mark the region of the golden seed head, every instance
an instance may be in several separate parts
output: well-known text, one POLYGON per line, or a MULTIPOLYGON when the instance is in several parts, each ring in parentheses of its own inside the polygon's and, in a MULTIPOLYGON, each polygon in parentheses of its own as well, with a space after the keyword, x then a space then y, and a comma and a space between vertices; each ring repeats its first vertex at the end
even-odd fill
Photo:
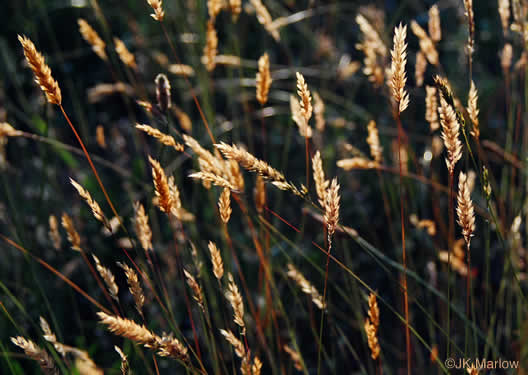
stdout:
POLYGON ((31 40, 25 36, 18 35, 18 39, 23 47, 25 56, 28 63, 35 76, 35 80, 44 92, 48 101, 53 104, 61 105, 62 99, 60 87, 57 82, 53 79, 50 68, 45 62, 44 56, 37 51, 35 46, 31 40))
POLYGON ((440 126, 438 119, 438 102, 437 89, 433 86, 426 86, 426 100, 425 98, 426 106, 425 119, 429 122, 431 131, 432 132, 436 131, 440 126))
POLYGON ((415 72, 415 76, 416 86, 420 88, 423 84, 424 80, 424 76, 427 66, 427 60, 423 52, 422 51, 418 51, 416 55, 415 72))
POLYGON ((162 132, 148 125, 144 124, 136 124, 136 128, 140 130, 157 139, 161 143, 170 147, 173 147, 176 151, 183 152, 185 147, 181 144, 176 142, 173 137, 162 132))
POLYGON ((311 102, 312 98, 309 90, 304 78, 302 74, 296 71, 297 85, 297 93, 300 98, 299 104, 300 102, 301 111, 307 122, 308 122, 312 115, 313 109, 311 102))
POLYGON ((261 105, 265 105, 268 99, 268 95, 272 80, 270 73, 270 66, 269 57, 267 53, 265 53, 259 58, 258 63, 258 71, 256 77, 256 95, 257 99, 261 105))
POLYGON ((280 41, 280 35, 278 29, 274 23, 272 18, 268 10, 262 2, 261 0, 250 0, 250 4, 251 3, 255 9, 257 17, 259 23, 263 25, 266 30, 276 41, 280 41))
POLYGON ((206 42, 203 53, 204 59, 204 63, 206 68, 209 72, 213 71, 216 66, 216 57, 218 53, 218 39, 216 29, 213 20, 209 20, 207 24, 206 38, 206 42))
POLYGON ((246 353, 244 344, 236 337, 234 333, 229 330, 226 330, 220 329, 220 332, 224 337, 232 346, 234 350, 236 355, 240 358, 244 357, 246 353))
POLYGON ((379 315, 379 309, 376 298, 376 294, 370 293, 368 300, 369 309, 368 313, 370 320, 375 327, 379 327, 380 320, 379 315))
POLYGON ((380 348, 377 336, 377 328, 370 321, 368 318, 365 320, 364 327, 367 337, 368 345, 371 351, 371 356, 373 360, 376 360, 379 356, 380 352, 380 348))
POLYGON ((57 251, 61 249, 61 241, 62 243, 61 237, 59 231, 59 225, 56 216, 50 214, 49 219, 49 235, 54 247, 57 251))
POLYGON ((257 175, 256 182, 254 190, 254 194, 255 206, 256 206, 257 212, 262 213, 263 210, 266 204, 266 193, 265 182, 263 177, 259 175, 257 175))
POLYGON ((224 6, 224 1, 222 0, 207 0, 208 14, 209 12, 210 19, 214 21, 224 6))
POLYGON ((299 353, 286 344, 283 347, 283 349, 290 357, 293 362, 295 368, 299 371, 303 371, 304 366, 303 368, 301 357, 299 353))
POLYGON ((457 162, 462 157, 462 144, 459 138, 459 132, 460 126, 454 110, 452 106, 448 104, 444 97, 441 97, 441 105, 439 109, 441 126, 442 126, 442 137, 445 146, 448 152, 448 157, 446 158, 446 162, 450 174, 454 174, 454 169, 457 162))
POLYGON ((469 245, 475 229, 475 220, 473 203, 471 199, 471 192, 467 175, 460 171, 459 178, 457 201, 458 204, 456 209, 458 218, 458 222, 462 229, 465 241, 469 247, 469 245))
POLYGON ((95 255, 91 254, 96 264, 96 268, 99 273, 107 286, 110 296, 119 303, 118 293, 119 289, 115 281, 115 278, 112 272, 101 264, 99 259, 95 255))
POLYGON ((142 310, 145 302, 145 298, 144 294, 143 289, 139 280, 138 275, 135 270, 130 267, 126 264, 118 262, 117 263, 123 270, 127 278, 127 282, 129 287, 129 290, 134 299, 136 308, 140 315, 144 315, 143 314, 142 310))
POLYGON ((148 221, 148 217, 142 204, 138 202, 134 203, 135 215, 135 219, 134 221, 136 234, 142 247, 146 251, 153 250, 152 241, 152 232, 148 221))
POLYGON ((216 278, 220 281, 223 276, 224 272, 224 268, 222 259, 221 254, 219 250, 214 242, 210 241, 208 245, 208 249, 209 249, 211 255, 211 259, 213 266, 213 272, 216 278))
POLYGON ((323 298, 317 289, 305 278, 303 274, 299 271, 290 263, 288 266, 288 270, 287 274, 291 279, 295 281, 298 286, 301 287, 302 292, 311 296, 312 302, 320 309, 324 309, 325 305, 324 304, 323 298))
POLYGON ((383 149, 380 143, 379 135, 376 123, 374 120, 371 120, 368 125, 368 133, 367 142, 370 148, 370 152, 372 157, 377 163, 381 164, 383 160, 383 149))
POLYGON ((392 62, 390 70, 391 78, 389 85, 392 89, 392 94, 395 101, 397 103, 399 112, 403 112, 407 107, 409 103, 409 97, 407 92, 405 89, 406 79, 407 81, 405 69, 407 54, 407 43, 405 42, 407 30, 407 25, 403 26, 400 22, 400 25, 395 28, 393 42, 393 50, 391 50, 392 62))
POLYGON ((81 243, 80 237, 76 229, 75 228, 73 221, 70 216, 65 213, 63 213, 61 218, 61 222, 64 229, 66 230, 67 234, 67 238, 71 245, 71 248, 77 251, 81 251, 80 243, 81 243))
POLYGON ((108 57, 105 50, 106 45, 99 35, 87 21, 81 18, 78 19, 79 30, 83 38, 87 43, 91 45, 92 49, 102 60, 107 61, 108 57))
POLYGON ((356 49, 362 51, 365 55, 363 72, 376 87, 383 85, 385 73, 385 61, 387 53, 387 49, 378 33, 375 29, 363 15, 358 14, 355 19, 360 28, 362 35, 362 42, 356 45, 356 49))
POLYGON ((78 183, 70 177, 70 182, 77 191, 81 198, 83 198, 90 208, 94 217, 99 221, 112 233, 112 228, 109 222, 105 216, 101 208, 97 202, 91 197, 90 193, 86 190, 78 183))
POLYGON ((333 235, 338 224, 339 218, 340 199, 339 190, 340 186, 337 182, 337 178, 334 178, 326 192, 324 203, 325 203, 325 222, 328 229, 328 233, 329 237, 333 235))
POLYGON ((313 176, 315 184, 317 196, 318 196, 319 204, 324 208, 324 202, 327 188, 328 188, 330 181, 326 180, 323 167, 321 156, 318 150, 313 157, 312 160, 313 176))
POLYGON ((19 347, 24 350, 25 354, 30 358, 38 363, 42 370, 45 375, 58 375, 59 373, 51 356, 43 349, 38 346, 32 341, 28 340, 21 336, 11 337, 11 342, 15 345, 19 347))
POLYGON ((472 80, 471 83, 468 99, 468 106, 467 108, 470 119, 473 125, 473 129, 471 131, 472 136, 478 139, 480 134, 479 121, 478 117, 479 113, 478 102, 478 92, 474 82, 472 80))
POLYGON ((325 105, 322 99, 318 93, 314 91, 313 95, 314 101, 313 111, 315 116, 316 125, 316 129, 320 132, 323 132, 326 124, 324 115, 325 111, 325 105))
POLYGON ((219 210, 222 221, 227 224, 230 218, 232 211, 230 203, 230 190, 226 188, 224 188, 218 202, 219 210))
POLYGON ((6 122, 0 122, 0 138, 7 137, 15 137, 20 136, 24 133, 22 132, 17 130, 8 123, 6 122))
POLYGON ((162 7, 162 0, 147 0, 147 3, 151 6, 155 13, 151 14, 151 17, 160 22, 163 21, 165 13, 162 7))
POLYGON ((198 304, 202 311, 203 312, 205 312, 203 297, 202 290, 200 286, 192 274, 185 269, 183 270, 184 274, 187 280, 186 280, 188 285, 191 289, 193 292, 193 298, 198 304))
POLYGON ((124 42, 120 39, 116 37, 114 37, 115 50, 122 62, 129 67, 135 70, 137 69, 137 66, 134 55, 129 51, 124 42))
POLYGON ((228 289, 226 292, 226 298, 230 303, 233 309, 234 313, 234 321, 242 330, 242 334, 245 334, 244 309, 244 305, 242 297, 236 284, 231 273, 228 273, 228 289))
POLYGON ((379 167, 379 163, 367 159, 362 157, 353 157, 351 158, 338 160, 336 164, 339 167, 347 171, 355 169, 375 169, 379 167))
POLYGON ((440 19, 440 15, 439 10, 437 5, 435 4, 430 8, 429 13, 429 20, 428 24, 429 34, 432 40, 436 43, 438 43, 442 38, 441 26, 440 19))
POLYGON ((158 197, 159 201, 159 205, 160 209, 168 215, 172 212, 173 205, 173 201, 166 174, 158 161, 154 159, 149 156, 148 158, 152 168, 152 173, 156 196, 158 197))

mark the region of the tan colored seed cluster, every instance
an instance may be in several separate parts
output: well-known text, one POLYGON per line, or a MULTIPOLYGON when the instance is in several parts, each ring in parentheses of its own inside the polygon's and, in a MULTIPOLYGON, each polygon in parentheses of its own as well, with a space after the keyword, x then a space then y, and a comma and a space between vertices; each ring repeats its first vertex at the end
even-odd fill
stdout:
POLYGON ((407 43, 405 42, 407 29, 407 26, 403 26, 400 22, 400 25, 395 28, 393 42, 394 46, 391 52, 392 61, 390 71, 391 79, 389 84, 392 90, 392 95, 398 107, 399 113, 401 113, 408 107, 409 101, 409 97, 407 92, 405 89, 406 79, 407 81, 405 67, 407 59, 407 43))
POLYGON ((151 16, 151 17, 160 22, 162 22, 164 18, 165 13, 162 7, 162 0, 147 0, 147 2, 152 8, 154 12, 151 16))
POLYGON ((280 35, 278 29, 273 22, 273 20, 268 10, 262 2, 261 0, 250 0, 250 4, 251 3, 255 9, 258 21, 275 40, 278 41, 280 40, 280 35))
POLYGON ((24 133, 22 132, 17 130, 7 122, 0 122, 0 138, 7 137, 15 137, 20 136, 24 133))
POLYGON ((325 179, 324 169, 323 168, 322 159, 319 151, 317 151, 313 157, 312 160, 313 176, 314 180, 319 203, 324 208, 324 202, 327 189, 331 181, 325 179))
POLYGON ((73 221, 70 216, 63 212, 61 219, 61 223, 67 234, 67 238, 71 245, 71 248, 77 251, 81 251, 81 243, 80 236, 75 228, 73 221))
POLYGON ((106 139, 104 129, 105 128, 101 125, 97 125, 96 130, 96 141, 98 145, 102 148, 106 148, 106 139))
POLYGON ((191 77, 195 75, 195 72, 192 66, 187 65, 183 64, 171 64, 168 68, 169 72, 176 75, 183 76, 191 77))
POLYGON ((87 43, 91 45, 92 49, 96 55, 103 60, 107 61, 108 57, 105 50, 106 44, 95 30, 86 20, 80 18, 76 21, 78 21, 79 30, 83 38, 87 43))
POLYGON ((300 104, 301 112, 307 122, 309 121, 312 115, 313 109, 311 102, 312 98, 311 99, 311 94, 305 81, 304 76, 300 73, 296 71, 297 85, 297 93, 300 98, 300 104))
POLYGON ((357 169, 375 169, 379 167, 379 165, 377 162, 361 157, 354 157, 352 158, 342 159, 337 161, 337 166, 347 171, 357 169))
POLYGON ((448 152, 448 155, 446 159, 446 163, 450 174, 454 174, 454 169, 457 162, 462 157, 462 144, 459 138, 459 132, 460 126, 454 110, 442 96, 440 100, 441 104, 439 109, 440 117, 440 121, 442 128, 442 137, 445 146, 448 152))
POLYGON ((423 53, 429 62, 433 65, 438 65, 439 61, 439 56, 434 43, 427 33, 414 19, 411 23, 411 29, 416 36, 418 36, 420 49, 423 53))
POLYGON ((119 303, 118 293, 119 289, 115 281, 115 278, 112 272, 107 268, 102 265, 100 261, 96 256, 92 254, 92 256, 96 264, 96 268, 99 273, 107 286, 110 296, 119 303))
POLYGON ((210 19, 214 21, 224 6, 224 1, 222 0, 207 0, 207 6, 210 19))
POLYGON ((318 290, 305 278, 303 274, 299 271, 291 263, 287 265, 288 269, 287 275, 293 280, 294 280, 304 293, 310 295, 313 303, 320 309, 324 309, 325 305, 322 297, 318 290))
POLYGON ((203 296, 202 290, 200 286, 192 274, 185 269, 184 270, 184 274, 186 278, 187 283, 193 292, 193 298, 197 303, 202 311, 205 312, 203 296))
POLYGON ((236 186, 234 186, 231 182, 224 178, 218 175, 211 172, 206 172, 203 171, 190 174, 189 177, 202 180, 206 182, 209 182, 216 186, 226 188, 234 191, 238 191, 236 186))
POLYGON ((317 92, 313 92, 313 97, 314 101, 313 110, 316 124, 316 128, 319 132, 323 132, 325 128, 326 124, 324 115, 325 113, 325 105, 322 99, 318 93, 317 92))
POLYGON ((59 231, 59 225, 56 216, 50 214, 49 219, 49 236, 52 242, 54 247, 57 251, 61 249, 61 244, 62 240, 59 231))
POLYGON ((371 355, 372 359, 376 360, 379 356, 381 350, 379 344, 377 334, 378 336, 379 320, 379 310, 377 304, 375 295, 371 293, 369 297, 369 311, 368 313, 369 317, 365 319, 364 327, 367 337, 368 345, 371 351, 371 355))
POLYGON ((178 340, 170 335, 164 334, 160 337, 149 330, 144 326, 136 323, 131 320, 115 316, 109 315, 103 312, 98 312, 101 323, 107 325, 109 330, 115 334, 124 337, 141 344, 157 352, 160 356, 173 358, 188 361, 188 349, 178 340))
POLYGON ((263 210, 266 205, 266 193, 265 182, 263 177, 259 175, 257 175, 254 191, 254 196, 255 204, 257 211, 257 212, 262 213, 263 210))
POLYGON ((59 373, 51 356, 43 349, 38 346, 32 341, 28 340, 21 336, 11 337, 11 342, 15 345, 19 347, 24 350, 25 354, 30 358, 38 363, 42 370, 45 375, 58 375, 59 373))
POLYGON ((300 354, 289 346, 285 344, 283 347, 283 349, 289 356, 293 362, 295 368, 299 371, 303 371, 303 366, 300 354))
POLYGON ((369 80, 377 87, 381 86, 385 79, 385 62, 387 54, 387 48, 376 30, 363 15, 358 14, 355 19, 360 28, 362 36, 362 43, 356 44, 356 48, 365 54, 363 73, 368 76, 369 80))
POLYGON ((230 196, 231 194, 229 189, 225 188, 224 188, 218 202, 219 212, 220 212, 220 216, 223 222, 227 224, 230 218, 232 211, 230 203, 230 196))
POLYGON ((136 124, 136 128, 140 130, 157 139, 161 143, 170 147, 172 147, 177 151, 183 152, 185 147, 181 144, 176 142, 173 137, 162 132, 148 125, 144 124, 136 124))
POLYGON ((478 139, 480 135, 479 121, 478 117, 479 113, 478 102, 478 92, 474 82, 472 80, 471 83, 468 99, 468 103, 467 110, 471 121, 473 125, 473 129, 471 131, 472 136, 478 139))
POLYGON ((99 221, 112 233, 112 228, 110 224, 99 205, 91 196, 89 192, 83 188, 83 187, 70 177, 70 182, 74 187, 77 191, 81 198, 83 198, 92 211, 93 216, 99 221))
POLYGON ((235 352, 235 353, 239 358, 243 358, 245 356, 246 352, 244 345, 234 334, 233 331, 220 329, 220 332, 233 348, 235 352))
POLYGON ((138 275, 135 270, 130 267, 126 264, 118 262, 117 263, 123 270, 127 278, 127 282, 129 287, 129 290, 134 299, 135 306, 140 315, 143 316, 143 307, 145 302, 145 298, 144 294, 143 289, 139 280, 138 275))
POLYGON ((304 114, 304 112, 301 106, 301 102, 293 95, 290 95, 290 108, 292 116, 292 119, 297 126, 299 130, 299 134, 303 137, 307 138, 311 138, 313 133, 311 128, 308 123, 304 114))
POLYGON ((222 279, 224 272, 224 267, 220 251, 219 250, 214 242, 210 241, 208 245, 208 248, 210 252, 212 265, 213 265, 213 272, 215 276, 219 281, 222 279))
POLYGON ((474 42, 475 24, 474 19, 473 0, 463 0, 464 6, 466 11, 466 15, 468 19, 468 26, 469 30, 468 41, 468 52, 470 56, 473 54, 474 50, 474 42))
POLYGON ((152 173, 156 196, 158 199, 158 204, 160 209, 168 215, 172 212, 173 205, 173 201, 166 174, 158 161, 148 156, 152 169, 152 173))
POLYGON ((457 201, 458 204, 456 209, 458 218, 458 222, 461 227, 468 248, 475 229, 475 219, 473 203, 471 199, 471 192, 467 175, 460 171, 459 177, 457 201))
POLYGON ((134 204, 135 214, 135 218, 134 222, 136 234, 143 249, 147 252, 153 250, 152 239, 152 232, 148 220, 148 216, 145 211, 144 207, 141 203, 137 202, 134 204))
POLYGON ((430 8, 429 13, 429 19, 428 24, 429 34, 432 40, 437 44, 442 38, 442 34, 440 18, 440 14, 438 6, 435 4, 430 8))
POLYGON ((96 103, 101 101, 108 96, 118 93, 130 96, 134 96, 134 89, 129 85, 122 82, 118 82, 116 83, 100 83, 92 87, 87 90, 87 95, 89 103, 96 103))
POLYGON ((369 146, 371 155, 376 163, 381 164, 383 160, 383 149, 380 142, 379 135, 376 122, 372 119, 367 126, 368 132, 367 142, 369 146))
POLYGON ((228 289, 225 294, 226 298, 230 303, 233 309, 234 313, 234 322, 241 328, 243 336, 245 333, 244 310, 244 305, 241 293, 239 291, 238 287, 234 281, 232 274, 228 273, 228 289))
POLYGON ((425 55, 422 51, 418 51, 416 55, 415 72, 415 79, 417 87, 421 87, 423 85, 425 72, 427 67, 427 60, 425 55))
POLYGON ((120 59, 124 64, 132 69, 136 70, 137 66, 134 55, 129 51, 124 42, 120 39, 116 37, 114 37, 115 50, 118 55, 120 59))
POLYGON ((426 96, 425 100, 426 106, 425 119, 430 125, 431 132, 433 132, 440 128, 440 125, 438 117, 438 100, 437 91, 436 87, 432 86, 426 86, 426 96))
POLYGON ((206 38, 206 42, 203 53, 204 59, 204 63, 206 68, 209 72, 213 71, 216 66, 216 57, 218 53, 218 39, 216 30, 214 22, 210 19, 207 24, 206 38))
POLYGON ((60 87, 57 82, 53 79, 50 68, 45 62, 45 60, 41 53, 37 51, 35 46, 31 40, 25 36, 18 35, 18 39, 23 47, 26 60, 29 66, 33 72, 37 83, 44 92, 48 102, 52 104, 61 105, 62 99, 60 87))
POLYGON ((258 63, 258 71, 256 77, 256 97, 258 101, 261 105, 265 105, 268 100, 268 95, 272 81, 270 70, 270 66, 269 57, 267 53, 265 53, 259 58, 258 63))
POLYGON ((330 242, 331 237, 334 233, 339 221, 339 217, 340 199, 339 190, 340 186, 337 182, 337 178, 334 178, 327 189, 324 202, 325 216, 324 216, 327 227, 329 242, 330 242))

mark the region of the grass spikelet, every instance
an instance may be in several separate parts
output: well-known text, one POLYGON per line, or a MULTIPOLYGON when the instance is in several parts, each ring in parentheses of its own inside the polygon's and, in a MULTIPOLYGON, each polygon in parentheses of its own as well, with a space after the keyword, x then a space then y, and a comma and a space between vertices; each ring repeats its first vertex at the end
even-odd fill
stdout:
POLYGON ((416 86, 420 88, 423 84, 424 80, 424 76, 427 66, 427 60, 423 52, 422 51, 418 51, 416 55, 415 72, 415 76, 416 86))
POLYGON ((61 219, 61 223, 67 234, 67 238, 71 245, 72 250, 81 251, 80 242, 81 244, 80 236, 75 228, 73 221, 70 216, 65 213, 63 213, 61 219))
POLYGON ((304 367, 303 367, 300 354, 296 351, 286 344, 283 346, 283 350, 288 354, 290 358, 293 362, 293 364, 296 370, 301 371, 302 371, 304 367))
POLYGON ((446 163, 450 174, 453 174, 456 163, 462 157, 462 145, 459 136, 460 125, 454 110, 452 106, 448 104, 444 97, 441 97, 441 105, 439 109, 441 126, 442 126, 442 137, 445 146, 448 152, 448 155, 446 159, 446 163))
POLYGON ((22 132, 17 130, 7 122, 0 122, 0 138, 5 137, 15 137, 20 136, 23 134, 22 132))
POLYGON ((304 76, 300 73, 296 71, 297 87, 297 93, 300 98, 300 102, 299 100, 302 115, 303 115, 307 122, 309 121, 312 115, 313 109, 311 102, 312 98, 311 99, 311 94, 305 81, 304 76))
POLYGON ((210 241, 208 245, 208 248, 210 252, 212 265, 213 265, 213 272, 215 276, 219 282, 222 278, 224 273, 224 268, 222 259, 221 254, 219 250, 214 242, 210 241))
POLYGON ((152 8, 154 12, 151 16, 154 19, 160 22, 162 22, 164 18, 165 13, 162 7, 162 0, 147 0, 147 2, 152 8))
POLYGON ((220 329, 220 332, 229 343, 230 343, 234 350, 236 355, 240 358, 244 357, 246 352, 245 349, 244 345, 230 330, 226 330, 220 329))
POLYGON ((265 182, 263 177, 259 175, 257 175, 254 191, 254 196, 255 204, 257 211, 257 212, 262 213, 264 208, 266 204, 266 195, 265 182))
POLYGON ((319 203, 324 208, 324 203, 326 192, 330 182, 324 178, 325 176, 321 156, 318 150, 312 158, 313 178, 315 183, 316 191, 318 197, 319 203))
POLYGON ((358 14, 355 19, 360 28, 362 35, 362 42, 356 45, 356 49, 362 51, 365 55, 363 72, 376 87, 378 87, 382 85, 384 81, 384 70, 385 60, 387 53, 387 49, 381 38, 376 30, 363 15, 358 14))
POLYGON ((429 17, 428 26, 429 34, 432 40, 437 44, 442 38, 442 34, 440 16, 439 10, 436 4, 430 8, 428 13, 429 17))
POLYGON ((273 24, 273 20, 268 10, 264 5, 261 0, 249 0, 255 9, 257 17, 259 23, 263 25, 266 30, 276 41, 280 41, 280 35, 278 30, 273 24))
POLYGON ((381 146, 376 122, 372 119, 367 126, 368 132, 367 142, 369 146, 371 155, 374 160, 379 164, 381 164, 383 160, 383 149, 381 146))
POLYGON ((107 288, 111 297, 119 303, 119 299, 118 294, 119 289, 115 281, 115 278, 112 272, 101 264, 99 259, 95 255, 91 254, 96 264, 96 268, 99 273, 107 286, 107 288))
POLYGON ((234 281, 232 274, 228 273, 228 289, 225 294, 226 298, 230 303, 233 309, 234 315, 233 321, 242 329, 241 335, 245 335, 245 331, 244 312, 244 305, 243 301, 242 296, 239 291, 238 287, 234 281))
POLYGON ((59 225, 56 216, 50 214, 49 219, 49 236, 53 245, 56 250, 60 250, 61 248, 61 244, 62 240, 59 231, 59 225))
POLYGON ((464 6, 466 11, 466 15, 468 19, 468 29, 469 27, 468 43, 467 48, 468 46, 468 53, 471 60, 471 57, 474 51, 474 42, 475 26, 474 17, 473 4, 473 0, 463 0, 464 6))
POLYGON ((202 290, 200 286, 197 282, 193 275, 185 269, 184 270, 184 274, 186 278, 187 283, 193 292, 193 298, 198 304, 203 313, 204 312, 205 312, 202 290))
POLYGON ((89 44, 96 55, 103 60, 105 61, 109 60, 105 50, 106 44, 95 30, 86 20, 80 18, 76 21, 78 22, 79 30, 84 40, 89 44))
POLYGON ((148 348, 156 351, 159 356, 169 357, 185 361, 189 361, 187 348, 178 340, 170 335, 163 334, 161 337, 148 330, 145 326, 137 324, 131 320, 115 316, 109 315, 103 312, 97 313, 102 324, 106 325, 110 331, 117 335, 124 337, 141 344, 148 348))
POLYGON ((362 157, 354 157, 352 158, 342 159, 337 161, 336 165, 346 171, 357 169, 374 169, 378 168, 379 164, 375 162, 362 157))
POLYGON ((290 95, 290 110, 292 115, 292 119, 298 127, 299 133, 302 137, 308 138, 312 138, 312 128, 308 124, 301 106, 301 102, 293 95, 290 95))
POLYGON ((164 212, 168 215, 172 212, 173 204, 171 193, 169 187, 168 181, 165 173, 159 162, 149 156, 148 158, 150 163, 152 167, 152 173, 156 196, 158 198, 159 202, 158 202, 160 210, 164 212))
POLYGON ((251 367, 251 375, 259 375, 261 374, 261 370, 263 365, 259 358, 256 355, 253 360, 253 363, 251 367))
POLYGON ((121 364, 120 368, 121 372, 121 375, 127 375, 131 374, 130 367, 129 365, 127 356, 124 353, 118 346, 114 346, 115 351, 118 353, 121 359, 121 364))
POLYGON ((119 57, 122 62, 127 66, 134 70, 137 70, 137 66, 134 55, 129 51, 124 42, 120 39, 116 37, 114 37, 115 50, 119 57))
POLYGON ((183 152, 185 147, 181 144, 176 142, 173 137, 162 132, 148 125, 144 124, 136 124, 136 128, 140 130, 157 139, 161 143, 170 147, 173 147, 176 151, 183 152))
POLYGON ((324 215, 327 228, 329 243, 331 243, 331 238, 333 235, 338 224, 339 218, 340 199, 339 190, 340 186, 337 182, 337 178, 334 178, 326 192, 324 203, 325 215, 324 215))
POLYGON ((118 266, 122 268, 127 278, 127 282, 129 287, 129 290, 134 299, 136 309, 141 316, 143 316, 143 312, 142 310, 145 302, 145 298, 144 293, 137 274, 135 270, 130 267, 126 264, 117 262, 118 266))
POLYGON ((460 171, 459 178, 457 201, 458 204, 456 209, 458 218, 458 222, 462 229, 463 234, 467 245, 469 246, 472 237, 475 229, 475 219, 473 203, 471 199, 471 192, 469 187, 469 183, 467 175, 460 171))
POLYGON ((318 93, 314 91, 313 96, 314 101, 313 110, 316 124, 316 128, 319 132, 323 132, 326 124, 324 115, 325 113, 325 105, 322 99, 318 93))
POLYGON ((25 36, 18 35, 18 38, 23 48, 26 60, 28 63, 35 76, 35 80, 44 92, 48 102, 52 104, 61 105, 62 99, 60 87, 57 82, 53 79, 50 68, 45 62, 44 56, 37 51, 35 46, 31 40, 25 36))
POLYGON ((49 375, 58 375, 59 373, 51 356, 43 349, 38 346, 32 341, 28 340, 21 336, 11 337, 11 342, 15 345, 19 347, 24 350, 25 354, 30 358, 38 363, 42 370, 44 374, 49 375))
POLYGON ((426 106, 425 119, 430 125, 431 132, 436 131, 440 126, 438 118, 438 102, 437 89, 433 86, 426 86, 426 96, 425 100, 426 106))
POLYGON ((176 106, 172 106, 173 111, 180 125, 183 130, 189 133, 192 131, 192 122, 189 116, 181 109, 176 106))
POLYGON ((478 101, 478 92, 474 82, 472 80, 471 83, 468 99, 468 105, 467 110, 471 121, 473 125, 473 129, 471 131, 471 135, 477 139, 478 139, 480 135, 479 123, 478 114, 479 116, 478 101))
POLYGON ((169 72, 176 75, 181 76, 191 77, 195 75, 195 72, 192 66, 187 65, 183 64, 173 64, 169 65, 168 70, 169 72))
POLYGON ((201 171, 202 172, 198 172, 190 174, 189 177, 202 180, 208 182, 212 183, 213 185, 229 189, 233 191, 238 191, 237 187, 232 184, 226 179, 213 173, 201 171))
POLYGON ((419 38, 419 42, 420 48, 423 53, 429 62, 433 65, 437 65, 439 61, 438 53, 434 44, 430 37, 429 37, 425 31, 414 19, 411 23, 411 29, 415 35, 419 38))
POLYGON ((221 218, 224 223, 227 224, 230 218, 232 211, 230 204, 230 190, 226 188, 225 187, 220 196, 218 204, 220 215, 221 218))
POLYGON ((216 29, 213 20, 209 20, 207 24, 206 38, 206 42, 203 53, 204 60, 204 64, 209 72, 213 71, 216 66, 216 57, 218 53, 217 49, 218 47, 218 39, 216 29))
POLYGON ((156 89, 156 93, 157 103, 158 107, 162 113, 166 113, 168 109, 170 109, 172 104, 171 97, 171 87, 170 82, 165 74, 158 74, 155 79, 156 89))
POLYGON ((284 175, 263 161, 258 159, 247 151, 234 145, 229 145, 223 142, 219 144, 215 144, 215 147, 228 159, 236 160, 244 169, 255 172, 264 178, 276 182, 286 182, 284 175))
POLYGON ((372 293, 369 294, 368 302, 369 308, 368 315, 371 322, 377 329, 379 326, 380 321, 379 316, 379 309, 376 298, 376 295, 372 293))
POLYGON ((111 232, 113 231, 111 225, 105 216, 102 210, 97 202, 91 197, 90 193, 86 190, 72 178, 70 176, 70 182, 74 187, 77 191, 81 198, 83 198, 88 205, 92 211, 93 216, 99 221, 111 232))
POLYGON ((104 128, 102 125, 98 125, 96 128, 96 141, 99 146, 104 149, 106 148, 106 140, 105 135, 104 128))
POLYGON ((323 298, 316 288, 305 278, 303 274, 299 271, 298 271, 291 263, 287 265, 288 269, 287 275, 299 285, 304 293, 310 295, 313 303, 320 309, 324 309, 325 305, 324 304, 323 298))
POLYGON ((371 351, 371 357, 374 361, 375 360, 379 357, 380 353, 380 348, 377 336, 377 327, 373 324, 372 324, 368 318, 365 320, 364 327, 367 337, 368 345, 371 351))
POLYGON ((265 105, 268 100, 268 95, 272 81, 270 73, 270 65, 268 53, 264 53, 258 60, 258 71, 256 77, 256 97, 259 102, 262 106, 265 105))
POLYGON ((138 238, 141 245, 145 252, 151 251, 153 250, 152 239, 152 232, 148 220, 148 216, 145 211, 144 207, 141 203, 137 202, 134 205, 135 215, 135 219, 134 221, 136 234, 138 238))
POLYGON ((400 25, 395 28, 393 42, 394 45, 391 51, 392 61, 391 68, 391 79, 389 84, 392 90, 392 95, 398 107, 399 113, 402 113, 407 107, 409 103, 409 97, 407 92, 405 89, 406 79, 407 81, 405 69, 407 54, 406 50, 407 46, 406 39, 407 26, 403 26, 400 22, 400 25))

